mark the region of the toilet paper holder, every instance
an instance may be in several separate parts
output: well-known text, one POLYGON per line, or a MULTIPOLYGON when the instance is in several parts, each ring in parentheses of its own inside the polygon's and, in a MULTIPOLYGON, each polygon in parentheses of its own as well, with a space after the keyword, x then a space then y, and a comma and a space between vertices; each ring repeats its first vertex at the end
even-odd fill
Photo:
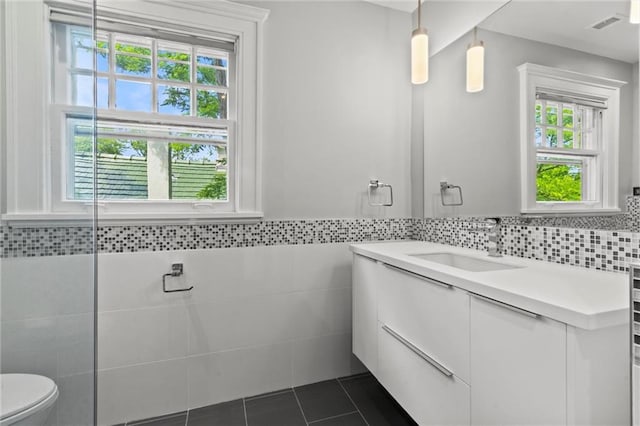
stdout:
POLYGON ((192 286, 186 288, 167 290, 166 285, 166 279, 169 277, 178 277, 183 275, 183 263, 173 263, 172 266, 171 272, 163 275, 162 280, 163 288, 163 292, 167 293, 180 292, 191 291, 194 287, 192 286))

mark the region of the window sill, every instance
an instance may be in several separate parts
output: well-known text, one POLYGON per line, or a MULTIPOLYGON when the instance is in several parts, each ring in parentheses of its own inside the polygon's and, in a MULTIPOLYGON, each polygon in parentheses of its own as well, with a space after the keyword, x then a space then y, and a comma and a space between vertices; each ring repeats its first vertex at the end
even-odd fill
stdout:
MULTIPOLYGON (((263 212, 221 213, 212 213, 98 213, 98 226, 145 225, 185 225, 208 224, 250 224, 260 222, 264 217, 263 212)), ((91 214, 42 213, 34 213, 26 214, 20 213, 2 214, 2 220, 6 225, 23 228, 39 226, 90 226, 94 223, 91 214)))
POLYGON ((521 210, 521 215, 526 217, 543 216, 549 217, 556 216, 554 217, 567 216, 590 216, 607 215, 618 214, 623 211, 619 208, 586 208, 584 209, 533 209, 521 210))

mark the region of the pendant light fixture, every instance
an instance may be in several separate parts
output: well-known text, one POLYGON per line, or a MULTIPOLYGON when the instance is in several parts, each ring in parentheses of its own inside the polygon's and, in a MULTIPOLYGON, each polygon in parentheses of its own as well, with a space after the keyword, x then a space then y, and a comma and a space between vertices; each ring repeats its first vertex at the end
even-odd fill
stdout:
POLYGON ((640 0, 630 0, 630 11, 629 22, 633 24, 640 24, 640 0))
POLYGON ((477 40, 477 26, 473 32, 474 36, 473 41, 468 47, 466 55, 466 91, 470 93, 474 93, 482 91, 484 87, 484 46, 483 42, 477 40))
POLYGON ((418 0, 418 27, 413 31, 411 41, 411 80, 413 84, 422 84, 427 82, 429 77, 429 60, 428 37, 427 31, 421 25, 421 4, 422 0, 418 0))

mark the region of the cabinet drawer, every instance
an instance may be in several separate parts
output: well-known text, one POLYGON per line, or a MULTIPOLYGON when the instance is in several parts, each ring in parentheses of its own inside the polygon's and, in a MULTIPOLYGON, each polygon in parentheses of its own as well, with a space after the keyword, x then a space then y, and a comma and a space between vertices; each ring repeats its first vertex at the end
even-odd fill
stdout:
POLYGON ((443 369, 429 360, 430 355, 389 327, 379 322, 378 331, 379 357, 377 378, 396 400, 411 416, 419 425, 470 425, 470 390, 468 385, 454 375, 447 375, 443 369))
POLYGON ((480 297, 471 296, 471 408, 473 425, 566 425, 567 413, 566 325, 546 318, 480 297))
POLYGON ((377 293, 379 270, 383 267, 374 260, 355 254, 353 258, 352 281, 352 347, 353 352, 370 371, 375 374, 377 367, 377 293))
POLYGON ((465 382, 469 383, 469 297, 466 292, 395 268, 388 265, 380 266, 380 286, 378 290, 378 320, 405 337, 452 371, 465 382))

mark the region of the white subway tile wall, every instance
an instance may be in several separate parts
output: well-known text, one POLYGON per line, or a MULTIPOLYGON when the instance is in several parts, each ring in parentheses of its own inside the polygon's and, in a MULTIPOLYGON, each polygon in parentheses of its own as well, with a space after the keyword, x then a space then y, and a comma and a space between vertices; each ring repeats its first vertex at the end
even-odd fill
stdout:
POLYGON ((351 355, 351 256, 347 243, 332 244, 284 245, 200 250, 127 253, 103 253, 98 256, 99 303, 98 324, 98 412, 100 424, 112 424, 176 412, 276 390, 362 372, 364 367, 351 355), (193 285, 194 289, 187 293, 162 293, 162 275, 176 262, 184 263, 184 275, 178 285, 193 285), (170 390, 161 383, 172 383, 170 390))

